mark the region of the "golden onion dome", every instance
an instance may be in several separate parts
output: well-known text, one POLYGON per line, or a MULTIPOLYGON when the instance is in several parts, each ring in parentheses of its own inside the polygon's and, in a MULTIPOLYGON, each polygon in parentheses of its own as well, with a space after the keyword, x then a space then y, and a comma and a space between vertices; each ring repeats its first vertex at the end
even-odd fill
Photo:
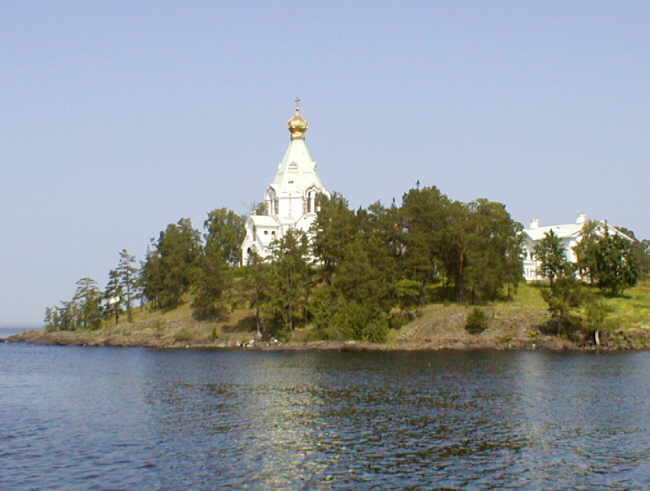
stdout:
POLYGON ((300 100, 296 100, 296 106, 295 113, 293 117, 289 119, 288 123, 288 127, 291 135, 291 139, 304 139, 305 134, 309 128, 309 124, 307 120, 302 116, 299 104, 300 100))

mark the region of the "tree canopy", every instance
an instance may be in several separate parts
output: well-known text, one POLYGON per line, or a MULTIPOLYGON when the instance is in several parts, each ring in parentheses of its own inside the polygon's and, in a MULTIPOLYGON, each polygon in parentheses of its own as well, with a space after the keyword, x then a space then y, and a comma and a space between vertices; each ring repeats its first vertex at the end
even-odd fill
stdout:
MULTIPOLYGON (((47 328, 64 330, 96 329, 105 318, 117 322, 124 312, 131 321, 134 301, 141 297, 148 309, 172 309, 188 301, 197 320, 222 320, 232 309, 242 305, 254 309, 258 335, 281 336, 309 325, 319 338, 386 341, 390 326, 400 324, 400 319, 411 318, 423 304, 435 300, 481 304, 512 295, 523 278, 522 256, 523 226, 512 219, 504 204, 481 198, 470 202, 454 201, 434 187, 416 187, 403 194, 401 206, 384 207, 380 201, 353 211, 343 195, 318 196, 316 221, 307 233, 291 228, 271 244, 272 256, 264 260, 253 253, 249 265, 241 267, 240 248, 245 236, 244 219, 225 207, 208 212, 201 234, 186 217, 168 225, 150 244, 140 268, 134 256, 121 249, 117 266, 110 272, 103 292, 91 278, 80 279, 73 299, 46 310, 47 328)), ((595 222, 585 227, 583 240, 575 250, 580 274, 609 294, 618 295, 638 280, 641 258, 650 254, 650 242, 632 240, 600 230, 595 222)), ((556 318, 568 317, 576 308, 581 287, 568 260, 561 240, 550 230, 533 251, 552 287, 546 296, 556 318)))

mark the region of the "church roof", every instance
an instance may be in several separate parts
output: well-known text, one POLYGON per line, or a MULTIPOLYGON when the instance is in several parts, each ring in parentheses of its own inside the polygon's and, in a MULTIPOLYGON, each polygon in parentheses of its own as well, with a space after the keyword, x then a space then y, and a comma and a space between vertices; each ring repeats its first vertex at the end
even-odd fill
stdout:
MULTIPOLYGON (((544 238, 546 233, 552 231, 559 239, 566 239, 580 236, 583 228, 587 221, 587 217, 583 214, 579 214, 575 223, 546 226, 539 226, 539 219, 534 219, 528 228, 524 229, 524 233, 533 241, 538 241, 544 238)), ((597 221, 602 228, 606 226, 609 233, 621 236, 631 241, 632 239, 605 221, 597 221)))
POLYGON ((265 227, 277 227, 280 225, 276 218, 271 216, 263 215, 252 215, 248 217, 256 226, 265 227))
POLYGON ((572 223, 574 224, 568 224, 547 226, 524 229, 524 231, 533 241, 537 241, 543 239, 546 233, 552 231, 558 238, 563 239, 578 235, 581 230, 582 230, 583 224, 572 223))
POLYGON ((288 192, 303 192, 312 185, 326 191, 317 172, 317 166, 310 153, 305 141, 304 136, 297 139, 292 131, 292 137, 285 153, 279 165, 274 179, 271 185, 277 193, 288 192))

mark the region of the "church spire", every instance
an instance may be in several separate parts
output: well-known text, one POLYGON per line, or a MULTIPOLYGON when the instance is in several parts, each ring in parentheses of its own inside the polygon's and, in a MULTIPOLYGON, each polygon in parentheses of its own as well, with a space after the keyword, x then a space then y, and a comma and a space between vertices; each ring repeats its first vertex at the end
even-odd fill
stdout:
POLYGON ((296 104, 295 113, 293 117, 288 121, 288 125, 289 131, 291 135, 291 140, 300 139, 304 139, 305 134, 309 128, 309 124, 307 120, 304 119, 302 115, 300 106, 301 100, 300 98, 296 98, 295 102, 296 104))

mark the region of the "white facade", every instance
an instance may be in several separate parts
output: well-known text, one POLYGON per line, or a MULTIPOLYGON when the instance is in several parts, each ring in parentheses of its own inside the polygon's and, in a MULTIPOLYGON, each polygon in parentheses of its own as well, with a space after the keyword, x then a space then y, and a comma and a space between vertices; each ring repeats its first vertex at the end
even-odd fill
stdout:
MULTIPOLYGON (((579 214, 575 222, 569 224, 545 226, 541 226, 539 219, 533 219, 528 228, 524 229, 524 258, 523 262, 524 270, 524 276, 526 281, 535 281, 544 279, 539 272, 540 263, 534 256, 534 248, 544 237, 546 233, 552 231, 561 241, 564 248, 566 257, 569 262, 575 263, 577 259, 573 248, 579 243, 582 238, 583 228, 587 222, 587 217, 583 214, 579 214)), ((601 226, 596 233, 603 233, 599 231, 606 227, 611 235, 619 235, 630 240, 631 239, 606 222, 599 222, 601 226)))
POLYGON ((309 126, 302 116, 298 106, 295 115, 289 121, 290 143, 279 165, 274 179, 264 194, 264 200, 267 215, 250 215, 246 221, 246 236, 242 246, 242 264, 248 264, 250 255, 254 251, 263 259, 271 255, 271 244, 274 240, 279 239, 291 228, 307 232, 316 218, 316 199, 319 193, 329 197, 329 192, 325 189, 317 172, 317 165, 311 156, 305 141, 304 136, 309 126))

